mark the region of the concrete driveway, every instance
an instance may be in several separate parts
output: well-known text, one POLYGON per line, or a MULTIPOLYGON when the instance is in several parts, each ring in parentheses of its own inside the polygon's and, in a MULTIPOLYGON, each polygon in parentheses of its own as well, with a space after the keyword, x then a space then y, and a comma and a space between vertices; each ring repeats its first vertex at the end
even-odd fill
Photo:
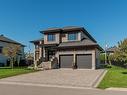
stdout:
POLYGON ((70 69, 56 69, 52 70, 41 71, 33 73, 32 73, 21 75, 16 76, 3 79, 0 80, 0 82, 7 82, 14 83, 12 82, 19 83, 28 83, 37 84, 52 85, 67 86, 84 87, 91 87, 95 85, 98 80, 102 75, 104 72, 104 70, 90 70, 78 69, 74 70, 70 69))

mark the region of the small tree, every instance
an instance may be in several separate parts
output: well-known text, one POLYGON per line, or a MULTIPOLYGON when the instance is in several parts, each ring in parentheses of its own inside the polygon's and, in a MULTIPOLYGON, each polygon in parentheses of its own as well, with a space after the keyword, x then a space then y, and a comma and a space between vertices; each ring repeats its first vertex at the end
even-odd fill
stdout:
POLYGON ((114 61, 125 63, 123 65, 127 64, 127 39, 123 39, 125 40, 118 42, 118 46, 116 51, 114 52, 113 57, 114 61))
POLYGON ((108 61, 109 65, 112 65, 112 60, 113 62, 114 58, 113 54, 109 54, 111 55, 108 55, 108 61))
MULTIPOLYGON (((21 50, 20 45, 10 44, 9 45, 3 48, 3 54, 9 58, 10 58, 10 63, 12 70, 14 66, 14 64, 18 54, 20 53, 20 48, 21 50)), ((18 62, 18 64, 19 64, 19 63, 18 62)))

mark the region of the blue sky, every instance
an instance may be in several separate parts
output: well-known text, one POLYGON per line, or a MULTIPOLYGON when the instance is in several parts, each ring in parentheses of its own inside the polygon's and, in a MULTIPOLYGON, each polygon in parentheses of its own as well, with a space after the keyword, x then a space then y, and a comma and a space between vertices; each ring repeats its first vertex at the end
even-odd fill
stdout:
MULTIPOLYGON (((85 27, 88 31, 97 41, 103 48, 106 42, 107 44, 108 42, 108 46, 112 46, 116 45, 118 41, 122 40, 127 37, 127 0, 0 0, 0 34, 4 34, 6 36, 22 43, 28 46, 30 45, 32 50, 33 48, 32 44, 29 43, 29 41, 43 37, 42 36, 39 32, 39 31, 50 27, 54 27, 75 26, 81 26, 85 27)), ((25 51, 28 51, 28 47, 26 47, 25 51)))

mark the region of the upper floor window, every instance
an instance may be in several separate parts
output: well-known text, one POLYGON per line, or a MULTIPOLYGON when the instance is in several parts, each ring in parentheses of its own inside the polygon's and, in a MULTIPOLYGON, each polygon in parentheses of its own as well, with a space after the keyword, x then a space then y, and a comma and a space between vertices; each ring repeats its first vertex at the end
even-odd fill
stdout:
POLYGON ((71 41, 75 40, 78 40, 78 33, 69 33, 68 36, 68 40, 73 40, 71 41))
POLYGON ((3 49, 3 47, 0 47, 0 55, 2 53, 3 49))
POLYGON ((48 34, 47 36, 47 40, 50 41, 55 41, 55 34, 48 34))

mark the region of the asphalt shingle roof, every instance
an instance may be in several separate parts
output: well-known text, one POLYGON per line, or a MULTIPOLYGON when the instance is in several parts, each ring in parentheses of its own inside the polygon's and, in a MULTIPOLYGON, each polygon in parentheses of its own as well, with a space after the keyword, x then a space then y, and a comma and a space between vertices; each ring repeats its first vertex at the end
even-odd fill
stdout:
POLYGON ((88 39, 84 39, 81 41, 76 41, 66 42, 60 43, 58 47, 63 47, 76 46, 85 46, 98 45, 98 44, 88 39))
POLYGON ((45 30, 39 32, 44 33, 55 32, 59 32, 69 30, 77 29, 81 29, 83 27, 73 26, 66 26, 68 27, 58 28, 49 28, 45 30))
POLYGON ((6 37, 2 35, 0 35, 0 41, 11 43, 12 43, 24 46, 24 45, 18 42, 6 37))

